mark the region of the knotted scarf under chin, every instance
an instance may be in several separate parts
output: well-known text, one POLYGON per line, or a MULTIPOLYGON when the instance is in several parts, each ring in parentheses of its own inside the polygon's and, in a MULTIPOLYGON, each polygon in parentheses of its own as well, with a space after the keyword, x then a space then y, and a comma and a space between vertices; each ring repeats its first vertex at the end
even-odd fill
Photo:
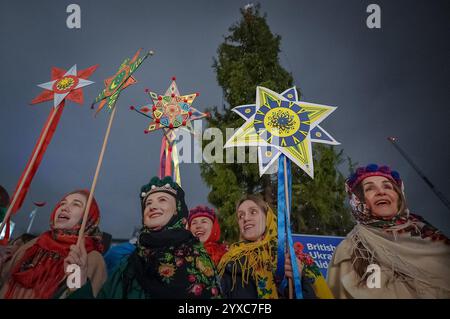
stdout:
POLYGON ((190 231, 183 229, 169 229, 158 231, 148 231, 144 228, 139 237, 138 244, 138 249, 141 245, 144 250, 148 249, 153 250, 160 250, 174 246, 178 246, 182 243, 191 240, 195 240, 195 238, 190 231))
POLYGON ((166 284, 160 281, 159 276, 158 269, 160 265, 160 259, 164 258, 166 254, 173 254, 176 249, 183 245, 191 247, 196 243, 198 243, 198 239, 193 236, 191 232, 183 228, 167 229, 159 231, 152 231, 146 227, 144 227, 138 239, 137 248, 129 258, 128 263, 123 278, 123 298, 127 298, 131 284, 134 279, 138 282, 147 295, 153 298, 177 298, 177 294, 183 294, 178 297, 184 297, 186 282, 185 277, 182 281, 175 279, 172 283, 166 284), (171 288, 167 289, 170 284, 171 288))

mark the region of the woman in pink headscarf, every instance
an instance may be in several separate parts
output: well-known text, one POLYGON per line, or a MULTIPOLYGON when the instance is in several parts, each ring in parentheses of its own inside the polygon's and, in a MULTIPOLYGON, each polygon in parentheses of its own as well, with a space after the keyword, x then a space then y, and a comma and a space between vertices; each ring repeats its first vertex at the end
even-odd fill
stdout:
POLYGON ((193 235, 199 239, 203 243, 205 248, 215 265, 217 266, 223 255, 227 252, 228 248, 225 244, 219 242, 221 232, 217 217, 213 209, 206 206, 197 206, 190 210, 188 218, 188 226, 193 235))

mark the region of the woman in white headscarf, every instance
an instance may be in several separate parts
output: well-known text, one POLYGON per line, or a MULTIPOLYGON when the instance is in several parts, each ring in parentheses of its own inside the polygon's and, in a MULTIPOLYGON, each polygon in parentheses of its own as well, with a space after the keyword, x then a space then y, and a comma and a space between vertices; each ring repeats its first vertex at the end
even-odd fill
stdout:
POLYGON ((365 167, 360 167, 345 183, 349 195, 352 213, 358 223, 336 249, 329 267, 327 281, 336 298, 450 298, 450 247, 448 238, 418 215, 409 213, 403 191, 403 184, 399 174, 388 167, 371 164, 365 167))

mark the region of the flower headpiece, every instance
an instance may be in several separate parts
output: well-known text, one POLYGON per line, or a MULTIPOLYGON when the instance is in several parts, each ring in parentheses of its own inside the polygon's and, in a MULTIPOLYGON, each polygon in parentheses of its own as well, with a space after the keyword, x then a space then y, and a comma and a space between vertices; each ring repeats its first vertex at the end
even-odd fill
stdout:
POLYGON ((349 192, 353 192, 355 187, 363 180, 368 177, 373 176, 382 176, 388 179, 392 182, 396 184, 402 190, 402 181, 398 172, 390 169, 387 165, 379 166, 376 164, 370 164, 365 167, 361 167, 357 168, 356 172, 351 175, 346 181, 347 191, 349 192))

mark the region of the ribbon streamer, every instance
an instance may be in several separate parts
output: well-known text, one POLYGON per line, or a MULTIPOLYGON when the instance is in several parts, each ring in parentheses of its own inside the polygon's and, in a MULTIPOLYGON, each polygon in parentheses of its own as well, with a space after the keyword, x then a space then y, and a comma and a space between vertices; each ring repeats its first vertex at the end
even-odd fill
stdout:
POLYGON ((166 138, 164 134, 162 140, 161 144, 160 157, 159 177, 161 180, 164 176, 162 175, 165 174, 165 165, 166 159, 165 155, 166 143, 166 138))
MULTIPOLYGON (((296 257, 293 245, 292 235, 289 216, 291 209, 292 180, 291 173, 291 164, 289 159, 285 158, 284 154, 280 154, 279 160, 278 181, 278 237, 277 276, 281 277, 285 277, 284 265, 285 261, 284 255, 287 249, 291 257, 291 264, 293 272, 293 276, 296 299, 303 299, 301 280, 297 265, 296 257), (288 191, 288 200, 286 197, 286 186, 288 191), (285 170, 287 177, 287 182, 285 179, 285 170)), ((286 278, 284 278, 282 286, 286 286, 286 278)))
POLYGON ((166 140, 165 155, 165 176, 171 176, 172 174, 172 147, 170 143, 166 140))
POLYGON ((181 186, 181 177, 179 167, 178 151, 177 150, 176 141, 173 142, 172 145, 169 143, 169 139, 164 134, 162 139, 160 155, 160 159, 159 176, 161 179, 166 176, 172 176, 172 172, 173 177, 177 184, 181 186), (173 172, 172 171, 172 161, 173 163, 173 172))
POLYGON ((176 140, 173 145, 173 151, 172 155, 174 171, 174 178, 177 184, 181 187, 181 177, 179 167, 180 162, 179 164, 178 152, 176 144, 176 140))
POLYGON ((45 152, 51 141, 60 119, 65 105, 65 100, 63 100, 57 108, 52 108, 52 109, 41 132, 39 137, 25 168, 19 180, 12 198, 11 203, 12 206, 8 208, 8 211, 3 222, 1 223, 0 232, 2 231, 4 226, 6 226, 6 230, 4 238, 0 241, 0 245, 5 245, 8 243, 10 235, 10 230, 11 214, 15 214, 21 207, 24 201, 33 178, 39 167, 45 152))
POLYGON ((17 199, 12 209, 13 214, 21 208, 30 185, 33 178, 42 160, 44 154, 47 148, 51 141, 63 111, 65 103, 64 99, 60 104, 57 109, 53 108, 52 109, 48 117, 43 129, 40 134, 38 141, 35 146, 25 169, 20 178, 14 194, 12 198, 13 198, 17 195, 17 199), (24 179, 22 188, 19 191, 19 186, 22 182, 23 178, 24 179), (31 161, 34 155, 36 158, 34 162, 31 161), (40 141, 43 139, 42 145, 39 148, 40 141), (25 172, 29 169, 29 173, 26 176, 25 172), (45 128, 48 126, 47 132, 45 132, 45 128), (57 113, 54 116, 53 113, 57 113))

